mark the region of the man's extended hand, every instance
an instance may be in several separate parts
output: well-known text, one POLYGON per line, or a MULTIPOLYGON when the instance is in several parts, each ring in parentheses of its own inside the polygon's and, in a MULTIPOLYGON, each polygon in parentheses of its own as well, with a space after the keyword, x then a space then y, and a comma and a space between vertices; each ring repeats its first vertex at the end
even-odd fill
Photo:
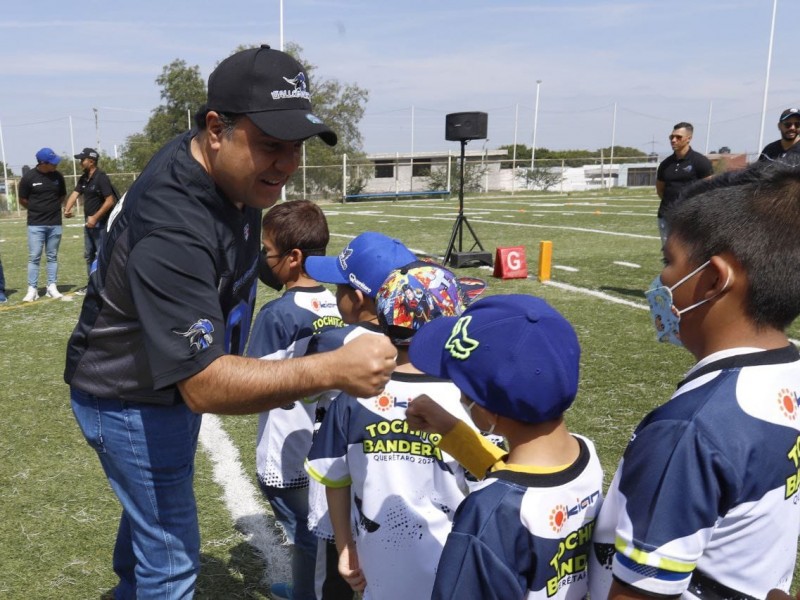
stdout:
POLYGON ((391 343, 388 337, 381 335, 362 335, 330 354, 335 355, 337 375, 340 379, 340 383, 336 387, 356 397, 368 398, 377 395, 383 390, 396 366, 397 350, 391 343))

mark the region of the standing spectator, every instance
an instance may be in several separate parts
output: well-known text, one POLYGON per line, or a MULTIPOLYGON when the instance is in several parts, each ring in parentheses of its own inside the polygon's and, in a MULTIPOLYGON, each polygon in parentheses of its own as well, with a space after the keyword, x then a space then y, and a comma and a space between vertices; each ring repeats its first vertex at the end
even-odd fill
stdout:
MULTIPOLYGON (((80 161, 83 172, 77 183, 76 187, 67 200, 64 210, 64 216, 70 219, 73 215, 73 208, 79 196, 83 195, 85 221, 84 236, 84 257, 87 264, 87 273, 91 273, 92 264, 96 258, 100 243, 110 212, 116 201, 116 195, 110 180, 106 173, 98 168, 99 155, 97 151, 87 147, 80 153, 73 156, 80 161)), ((80 295, 85 294, 86 286, 75 291, 80 295)))
POLYGON ((47 265, 47 275, 46 296, 55 299, 61 298, 62 294, 57 290, 58 252, 62 235, 61 207, 66 198, 66 187, 64 177, 56 168, 61 159, 52 149, 45 147, 36 152, 37 166, 26 173, 21 179, 19 185, 19 200, 21 205, 27 209, 28 241, 29 258, 27 271, 28 289, 22 302, 32 302, 39 298, 38 289, 39 268, 43 249, 45 249, 47 265))
POLYGON ((115 598, 192 598, 200 565, 200 533, 193 486, 194 462, 202 413, 249 414, 283 406, 289 402, 330 389, 342 389, 358 395, 376 394, 383 388, 395 366, 396 351, 384 336, 363 336, 337 350, 315 356, 268 362, 240 356, 248 338, 257 287, 261 210, 275 205, 286 183, 299 166, 303 140, 316 136, 333 146, 337 135, 311 112, 311 96, 303 66, 287 54, 265 46, 239 51, 221 62, 209 77, 207 105, 195 114, 196 128, 177 136, 156 153, 113 212, 87 290, 79 320, 68 343, 65 373, 75 417, 87 441, 94 448, 122 508, 112 565, 119 578, 115 598))
POLYGON ((674 126, 669 138, 673 153, 660 163, 657 171, 656 192, 661 200, 657 214, 662 246, 666 243, 667 232, 664 214, 669 207, 676 202, 682 190, 694 182, 711 176, 713 172, 711 162, 703 155, 693 150, 690 146, 693 133, 693 126, 686 122, 680 122, 674 126))
POLYGON ((780 116, 778 124, 778 128, 781 134, 781 139, 772 142, 765 146, 761 153, 758 160, 761 162, 771 161, 784 158, 791 153, 800 153, 800 134, 800 109, 796 108, 790 108, 783 111, 780 116))

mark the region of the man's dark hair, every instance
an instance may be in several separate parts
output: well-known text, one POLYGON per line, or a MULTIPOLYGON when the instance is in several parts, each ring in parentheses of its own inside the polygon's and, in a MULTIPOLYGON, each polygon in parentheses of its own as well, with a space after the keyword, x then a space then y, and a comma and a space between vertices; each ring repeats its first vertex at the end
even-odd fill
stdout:
POLYGON ((278 204, 272 207, 264 216, 262 220, 262 227, 264 231, 272 240, 278 251, 282 253, 297 249, 301 250, 303 257, 303 265, 307 256, 324 256, 330 237, 327 221, 323 212, 314 202, 303 200, 297 200, 278 204))
MULTIPOLYGON (((219 118, 223 126, 223 135, 230 137, 238 121, 246 115, 231 113, 226 113, 218 112, 219 118)), ((202 131, 206 129, 206 116, 211 110, 205 104, 201 109, 196 112, 193 117, 194 123, 198 130, 202 131)))
POLYGON ((667 212, 665 218, 669 231, 687 245, 691 261, 699 265, 715 255, 728 252, 743 266, 748 278, 747 312, 757 326, 770 326, 783 330, 800 314, 800 277, 797 272, 800 258, 800 163, 775 161, 770 163, 758 163, 744 170, 725 173, 693 184, 667 212))
POLYGON ((691 123, 685 122, 680 122, 673 126, 673 131, 681 128, 685 129, 691 134, 693 134, 693 126, 691 123))

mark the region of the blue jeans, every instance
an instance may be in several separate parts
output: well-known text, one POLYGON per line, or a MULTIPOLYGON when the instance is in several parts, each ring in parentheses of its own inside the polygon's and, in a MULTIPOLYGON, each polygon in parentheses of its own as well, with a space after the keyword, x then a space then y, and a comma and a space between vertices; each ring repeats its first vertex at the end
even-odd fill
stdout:
POLYGON ((62 234, 62 226, 28 226, 28 243, 29 257, 27 275, 29 287, 38 287, 39 267, 43 249, 45 249, 47 265, 47 285, 56 284, 58 267, 57 256, 62 234))
POLYGON ((71 400, 73 412, 86 440, 96 451, 111 486, 122 506, 122 510, 113 557, 113 567, 120 580, 115 590, 115 600, 142 599, 183 599, 192 597, 196 578, 200 568, 200 539, 196 504, 193 489, 194 460, 201 419, 184 404, 166 406, 127 402, 109 398, 100 398, 71 387, 71 400))
POLYGON ((87 266, 87 274, 91 275, 91 270, 92 264, 96 258, 99 250, 105 225, 105 223, 93 228, 84 227, 84 256, 87 266))
POLYGON ((293 600, 316 600, 315 585, 317 538, 308 528, 307 524, 309 507, 308 502, 308 488, 279 488, 266 486, 259 480, 260 487, 271 506, 276 519, 281 525, 289 541, 293 546, 291 553, 292 558, 293 600))

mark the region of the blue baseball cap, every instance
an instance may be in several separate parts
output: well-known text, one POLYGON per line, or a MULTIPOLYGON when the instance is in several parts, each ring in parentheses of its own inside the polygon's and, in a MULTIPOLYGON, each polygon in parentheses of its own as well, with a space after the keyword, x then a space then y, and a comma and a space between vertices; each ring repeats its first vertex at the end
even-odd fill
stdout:
POLYGON ((55 165, 59 164, 61 158, 50 148, 44 147, 37 152, 35 156, 38 163, 47 163, 55 165))
POLYGON ((417 260, 416 256, 401 242, 377 232, 365 232, 354 238, 337 256, 329 257, 310 256, 306 258, 305 270, 311 277, 319 282, 350 286, 361 291, 371 298, 375 297, 381 285, 392 271, 417 260))
POLYGON ((470 399, 491 412, 521 422, 533 424, 556 419, 572 404, 578 388, 580 348, 575 331, 565 318, 542 299, 527 295, 496 295, 475 302, 459 317, 445 317, 428 322, 413 337, 409 350, 409 357, 414 366, 424 372, 442 378, 451 379, 470 399))
POLYGON ((465 311, 471 300, 486 288, 486 282, 469 277, 470 295, 460 279, 449 269, 431 262, 418 261, 392 271, 379 289, 376 296, 376 306, 379 325, 396 345, 407 345, 414 334, 425 324, 436 318, 446 316, 459 316, 465 311))

